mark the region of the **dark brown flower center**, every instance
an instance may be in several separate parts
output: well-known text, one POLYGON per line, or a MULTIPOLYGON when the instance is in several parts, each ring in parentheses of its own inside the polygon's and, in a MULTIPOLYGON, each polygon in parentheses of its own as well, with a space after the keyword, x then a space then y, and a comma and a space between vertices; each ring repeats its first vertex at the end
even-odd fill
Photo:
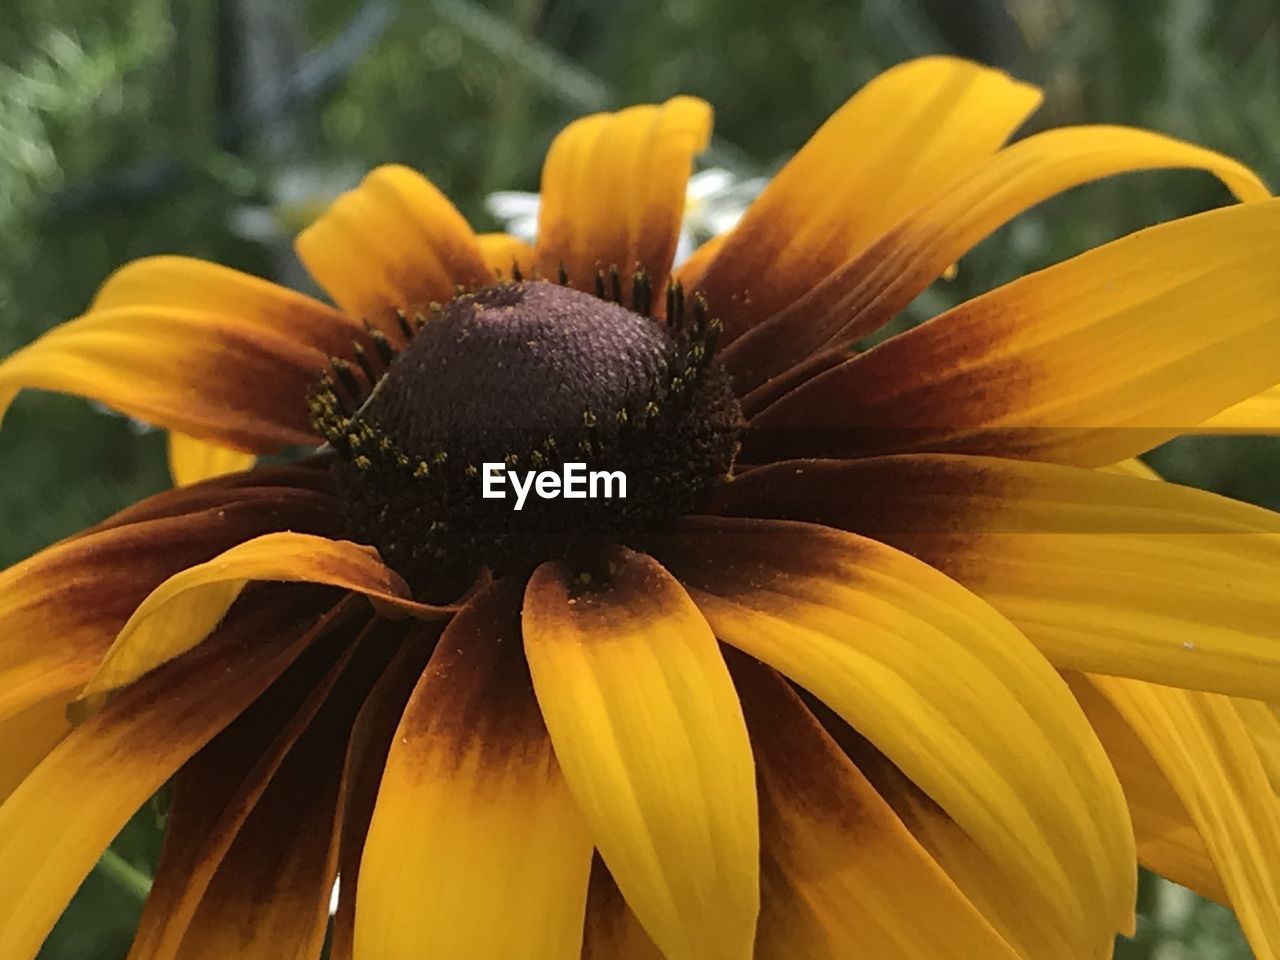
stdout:
POLYGON ((711 488, 728 474, 737 450, 741 414, 727 376, 712 357, 716 329, 699 302, 686 310, 678 289, 670 297, 667 323, 565 286, 536 281, 504 283, 465 295, 431 312, 363 401, 339 398, 337 383, 326 381, 312 402, 317 425, 340 455, 335 467, 353 536, 378 547, 386 560, 411 582, 422 586, 482 565, 500 573, 608 540, 628 541, 670 518, 696 510, 711 488))

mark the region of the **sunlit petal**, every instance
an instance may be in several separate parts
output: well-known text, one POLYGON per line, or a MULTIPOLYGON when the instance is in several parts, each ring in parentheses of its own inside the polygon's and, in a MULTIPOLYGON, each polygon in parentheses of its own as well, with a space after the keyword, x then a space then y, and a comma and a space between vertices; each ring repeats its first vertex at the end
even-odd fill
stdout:
POLYGON ((545 564, 532 575, 525 600, 523 630, 534 686, 561 766, 602 857, 640 923, 669 960, 747 960, 750 956, 759 902, 759 858, 755 780, 747 732, 733 686, 709 627, 679 585, 649 557, 619 550, 609 556, 607 578, 586 588, 563 564, 545 564))
POLYGON ((400 165, 384 165, 369 173, 359 186, 339 197, 329 209, 298 236, 295 245, 300 259, 317 282, 350 317, 383 326, 389 335, 397 336, 394 325, 388 322, 392 310, 452 300, 457 287, 484 286, 492 279, 473 230, 449 200, 420 173, 400 165))
POLYGON ((797 300, 844 262, 867 248, 901 217, 935 195, 943 185, 993 154, 1039 104, 1041 92, 996 70, 954 57, 928 57, 902 64, 879 75, 855 95, 822 126, 753 203, 699 281, 714 310, 724 319, 728 343, 758 322, 797 300))
POLYGON ((1131 923, 1135 882, 1133 840, 1121 790, 1102 749, 1065 684, 1034 647, 991 607, 928 565, 875 541, 808 524, 703 518, 683 520, 675 532, 657 539, 655 554, 687 587, 719 638, 769 664, 822 699, 881 750, 1008 871, 1008 878, 1036 892, 1041 906, 1087 957, 1131 923))
POLYGON ((519 589, 508 582, 488 587, 469 602, 446 629, 403 715, 386 764, 361 863, 354 932, 356 960, 394 960, 423 956, 557 960, 579 954, 591 856, 591 838, 571 799, 539 713, 520 646, 519 589))
POLYGON ((1097 467, 1141 453, 1280 381, 1280 274, 1270 267, 1280 255, 1280 200, 1269 200, 1214 211, 1144 230, 1013 282, 839 364, 776 401, 753 419, 743 456, 753 460, 800 456, 848 456, 900 452, 959 451, 1097 467))
POLYGON ((596 271, 617 268, 622 275, 624 299, 630 296, 632 274, 638 265, 649 271, 654 290, 662 290, 675 253, 693 157, 705 148, 711 131, 712 109, 703 100, 681 96, 660 105, 635 106, 619 112, 595 114, 574 122, 558 135, 547 154, 542 176, 542 194, 538 230, 538 258, 542 276, 554 280, 562 267, 571 285, 584 290, 592 290, 596 271))
POLYGON ((1057 666, 1264 699, 1280 691, 1280 602, 1275 591, 1275 572, 1280 561, 1280 517, 1277 513, 1192 488, 1065 466, 952 455, 906 455, 853 462, 817 461, 784 463, 754 471, 725 488, 722 511, 747 516, 768 515, 822 523, 862 533, 905 550, 958 580, 1000 610, 1057 666))

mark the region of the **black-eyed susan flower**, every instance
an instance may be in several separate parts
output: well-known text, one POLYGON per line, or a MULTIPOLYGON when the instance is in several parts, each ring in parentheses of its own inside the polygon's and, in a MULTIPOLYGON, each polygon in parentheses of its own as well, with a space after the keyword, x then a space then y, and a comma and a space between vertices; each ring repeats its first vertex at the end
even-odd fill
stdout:
POLYGON ((1280 517, 1146 476, 1130 458, 1186 430, 1272 430, 1280 368, 1280 208, 1249 170, 1218 154, 1137 129, 1079 126, 1006 142, 1039 100, 1034 89, 976 65, 935 57, 886 72, 835 114, 757 199, 739 224, 671 272, 690 164, 709 136, 710 109, 690 97, 583 119, 559 135, 545 163, 537 247, 475 233, 430 183, 403 167, 379 168, 300 236, 297 250, 335 307, 219 266, 168 256, 131 263, 108 280, 85 316, 57 328, 0 364, 0 405, 25 387, 81 394, 174 432, 174 462, 185 480, 298 444, 316 451, 292 465, 256 467, 156 496, 10 569, 0 578, 1 940, 6 958, 29 958, 115 833, 167 781, 174 787, 165 845, 133 958, 317 957, 339 880, 331 955, 359 960, 506 958, 1096 958, 1132 925, 1138 862, 1234 907, 1259 958, 1280 957, 1280 721, 1280 517), (1162 166, 1212 171, 1245 203, 1140 232, 1000 288, 862 353, 852 350, 1000 223, 1050 195, 1097 177, 1162 166), (558 497, 574 463, 627 478, 627 496, 558 497), (521 508, 482 493, 486 478, 559 472, 521 508))

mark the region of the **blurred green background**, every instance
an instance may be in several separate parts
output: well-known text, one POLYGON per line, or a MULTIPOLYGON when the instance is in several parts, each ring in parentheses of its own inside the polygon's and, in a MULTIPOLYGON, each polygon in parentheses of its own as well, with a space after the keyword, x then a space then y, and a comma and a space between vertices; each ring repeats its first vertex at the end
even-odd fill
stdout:
MULTIPOLYGON (((928 52, 953 51, 999 66, 1046 88, 1046 103, 1028 129, 1083 121, 1145 125, 1232 153, 1280 186, 1280 5, 1271 0, 616 0, 4 0, 0 7, 0 356, 84 308, 99 281, 126 259, 159 252, 195 254, 305 287, 288 236, 372 164, 405 162, 426 172, 477 225, 497 229, 483 199, 496 189, 536 190, 542 154, 557 129, 582 112, 688 92, 706 96, 717 108, 717 135, 707 161, 744 177, 770 174, 853 90, 888 65, 928 52)), ((24 394, 0 430, 0 567, 166 485, 162 437, 74 399, 24 394)), ((1021 218, 963 260, 958 278, 926 292, 908 313, 913 320, 1023 273, 1146 225, 1226 202, 1226 193, 1208 176, 1169 173, 1134 176, 1074 191, 1021 218)), ((112 859, 91 876, 41 956, 53 960, 123 958, 158 843, 162 815, 148 807, 119 838, 112 859)), ((1144 876, 1139 936, 1117 950, 1122 959, 1238 958, 1250 956, 1228 912, 1144 876)), ((1280 507, 1280 441, 1186 439, 1155 452, 1151 459, 1172 478, 1280 507)))

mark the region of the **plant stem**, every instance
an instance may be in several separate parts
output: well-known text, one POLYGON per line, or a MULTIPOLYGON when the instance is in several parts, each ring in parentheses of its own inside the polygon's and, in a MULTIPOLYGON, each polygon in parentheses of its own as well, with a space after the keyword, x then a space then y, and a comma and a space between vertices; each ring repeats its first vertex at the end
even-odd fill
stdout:
POLYGON ((98 864, 100 870, 139 901, 145 901, 151 889, 152 881, 147 875, 135 867, 112 849, 107 849, 103 854, 98 864))

